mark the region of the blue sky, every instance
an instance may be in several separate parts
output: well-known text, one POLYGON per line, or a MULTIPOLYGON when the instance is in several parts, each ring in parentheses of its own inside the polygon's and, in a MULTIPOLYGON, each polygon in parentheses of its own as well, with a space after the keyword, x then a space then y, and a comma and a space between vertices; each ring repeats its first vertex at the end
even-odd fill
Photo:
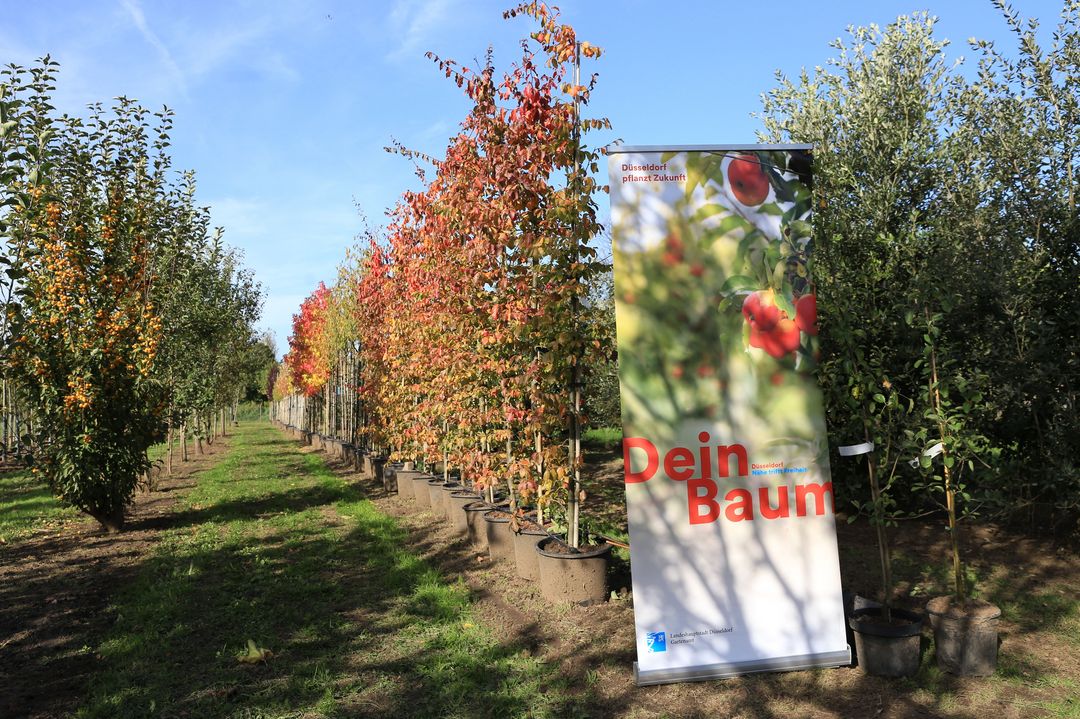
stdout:
MULTIPOLYGON (((154 109, 166 104, 177 112, 172 153, 176 167, 197 171, 199 204, 209 205, 229 244, 241 249, 267 294, 262 326, 275 332, 279 353, 285 350, 293 312, 321 279, 330 282, 362 225, 357 207, 376 225, 401 192, 418 184, 407 161, 382 150, 392 140, 438 156, 469 107, 459 90, 424 57, 425 50, 468 63, 493 45, 497 64, 504 68, 518 56, 518 41, 533 28, 523 19, 504 21, 501 16, 511 0, 286 1, 282 0, 48 0, 7 6, 0 30, 0 62, 25 64, 48 52, 62 64, 55 102, 60 110, 79 114, 87 103, 127 95, 154 109)), ((825 63, 832 53, 827 44, 849 25, 886 24, 899 15, 925 9, 939 16, 938 36, 953 40, 952 55, 973 57, 965 42, 971 36, 994 40, 1009 50, 1015 45, 991 0, 923 0, 727 2, 568 0, 561 3, 564 19, 577 27, 579 38, 603 47, 606 55, 592 67, 601 76, 591 112, 611 119, 614 131, 591 136, 594 145, 620 138, 630 144, 711 144, 753 142, 760 94, 774 85, 775 69, 790 74, 825 63)), ((1016 0, 1021 15, 1039 17, 1047 33, 1057 22, 1060 0, 1016 0)))

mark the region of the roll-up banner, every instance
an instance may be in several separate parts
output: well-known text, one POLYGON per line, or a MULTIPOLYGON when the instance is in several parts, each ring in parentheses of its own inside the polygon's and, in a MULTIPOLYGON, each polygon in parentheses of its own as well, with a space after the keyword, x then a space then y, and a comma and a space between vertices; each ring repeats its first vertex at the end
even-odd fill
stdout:
POLYGON ((846 638, 822 397, 813 374, 818 356, 815 294, 808 263, 812 232, 811 147, 786 146, 616 147, 609 158, 617 326, 625 472, 638 659, 634 671, 638 685, 697 680, 755 672, 844 665, 851 663, 846 638))

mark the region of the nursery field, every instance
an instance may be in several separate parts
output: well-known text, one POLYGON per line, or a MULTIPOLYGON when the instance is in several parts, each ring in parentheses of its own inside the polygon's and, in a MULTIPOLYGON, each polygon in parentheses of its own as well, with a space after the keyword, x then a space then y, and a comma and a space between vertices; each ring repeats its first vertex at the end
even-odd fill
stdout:
MULTIPOLYGON (((111 536, 56 505, 23 474, 0 477, 0 698, 0 717, 965 717, 1077 717, 1080 708, 1080 559, 1064 545, 981 526, 964 536, 979 592, 1004 610, 999 672, 988 679, 960 679, 941 674, 926 651, 920 673, 908 681, 866 677, 856 668, 760 675, 703 683, 636 688, 632 682, 634 643, 626 561, 614 562, 611 584, 617 598, 595 607, 551 606, 508 567, 493 565, 432 515, 262 422, 247 422, 160 481, 156 492, 139 494, 125 532, 111 536)), ((904 605, 917 607, 948 584, 943 533, 937 525, 903 524, 896 532, 897 573, 904 605)), ((847 590, 868 594, 878 582, 871 528, 857 522, 839 527, 842 569, 847 590)), ((590 512, 617 531, 621 507, 619 457, 597 446, 589 456, 590 512)))

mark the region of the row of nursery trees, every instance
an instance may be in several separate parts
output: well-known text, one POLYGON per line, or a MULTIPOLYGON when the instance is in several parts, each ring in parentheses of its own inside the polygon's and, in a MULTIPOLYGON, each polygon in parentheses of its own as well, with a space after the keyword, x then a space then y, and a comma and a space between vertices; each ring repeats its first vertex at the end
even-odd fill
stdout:
POLYGON ((519 61, 503 74, 496 71, 490 53, 481 67, 471 68, 430 55, 441 71, 463 89, 473 106, 442 158, 427 157, 398 146, 395 151, 433 166, 431 171, 416 170, 424 189, 405 193, 390 215, 385 239, 374 241, 346 262, 334 287, 320 287, 301 306, 274 394, 280 413, 306 411, 309 430, 327 426, 320 409, 336 399, 342 385, 360 401, 352 423, 365 445, 403 459, 446 463, 477 489, 507 493, 516 506, 532 505, 545 518, 566 521, 570 545, 579 545, 581 387, 593 354, 610 351, 610 342, 601 341, 587 295, 595 277, 606 269, 589 241, 599 233, 595 202, 598 153, 582 144, 581 131, 607 127, 606 120, 581 118, 596 79, 580 81, 580 59, 599 57, 599 49, 576 38, 575 31, 544 5, 530 2, 505 14, 529 16, 536 24, 519 61), (327 381, 343 373, 356 372, 342 384, 327 381), (288 397, 296 391, 313 402, 288 397))
MULTIPOLYGON (((1080 390, 1080 103, 1080 1, 1066 0, 1049 48, 1040 46, 1038 25, 994 0, 1018 42, 1012 55, 984 41, 971 41, 975 66, 953 63, 930 15, 904 16, 886 27, 854 28, 829 63, 779 83, 763 96, 763 142, 811 142, 815 147, 815 246, 812 254, 822 340, 819 377, 826 397, 831 446, 871 440, 876 449, 863 460, 832 458, 836 497, 884 524, 949 505, 952 513, 1074 522, 1080 512, 1080 434, 1075 423, 1080 390), (941 454, 923 452, 940 441, 941 454)), ((518 64, 499 77, 489 61, 475 71, 435 58, 439 68, 465 90, 474 107, 441 160, 400 151, 433 164, 435 174, 422 192, 407 193, 392 213, 387 237, 347 260, 335 286, 319 289, 301 308, 275 395, 296 411, 323 417, 328 379, 339 411, 355 399, 348 425, 369 444, 409 458, 448 458, 483 487, 504 486, 519 501, 574 510, 580 455, 573 444, 583 376, 612 354, 613 317, 586 300, 586 287, 607 271, 588 243, 600 230, 595 217, 596 155, 581 145, 578 131, 606 127, 606 121, 578 119, 594 85, 572 79, 578 57, 599 54, 540 4, 517 8, 539 22, 518 64)))
POLYGON ((194 174, 174 171, 168 154, 171 111, 153 113, 122 97, 110 108, 92 104, 86 117, 61 116, 50 103, 58 66, 47 57, 31 68, 9 65, 0 72, 0 233, 3 237, 0 330, 5 455, 24 458, 60 499, 95 517, 108 531, 119 530, 139 480, 152 468, 147 449, 168 438, 171 452, 173 434, 208 441, 225 425, 224 409, 234 409, 248 378, 273 359, 273 350, 252 331, 261 306, 261 291, 209 222, 208 209, 196 206, 194 174))

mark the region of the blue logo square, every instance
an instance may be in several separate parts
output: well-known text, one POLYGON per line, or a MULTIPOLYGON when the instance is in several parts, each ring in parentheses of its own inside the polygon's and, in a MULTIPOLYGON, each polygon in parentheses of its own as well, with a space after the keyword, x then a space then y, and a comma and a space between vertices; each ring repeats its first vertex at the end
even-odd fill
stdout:
POLYGON ((662 652, 666 652, 666 636, 665 632, 662 631, 658 632, 650 632, 646 634, 646 645, 649 652, 653 653, 662 652))

